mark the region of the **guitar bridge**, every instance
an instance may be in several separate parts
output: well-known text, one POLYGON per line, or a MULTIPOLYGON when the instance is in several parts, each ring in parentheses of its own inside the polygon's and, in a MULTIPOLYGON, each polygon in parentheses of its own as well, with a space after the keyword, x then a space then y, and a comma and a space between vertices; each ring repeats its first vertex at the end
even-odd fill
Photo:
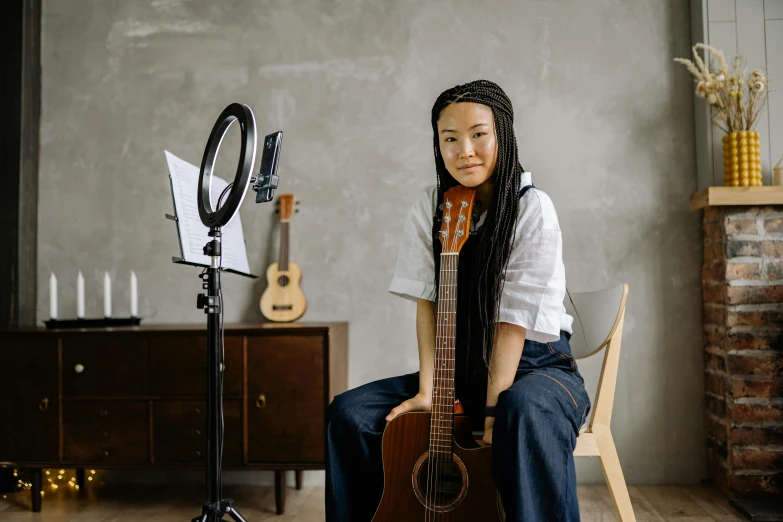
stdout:
POLYGON ((277 311, 280 310, 292 310, 292 305, 273 305, 273 310, 277 311))

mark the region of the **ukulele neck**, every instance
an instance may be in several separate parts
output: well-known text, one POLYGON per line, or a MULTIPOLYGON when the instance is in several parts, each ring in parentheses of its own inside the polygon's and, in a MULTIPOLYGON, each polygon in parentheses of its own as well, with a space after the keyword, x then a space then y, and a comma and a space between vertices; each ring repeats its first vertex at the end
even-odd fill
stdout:
POLYGON ((278 264, 278 271, 287 271, 289 262, 289 221, 281 221, 280 226, 280 248, 278 264))

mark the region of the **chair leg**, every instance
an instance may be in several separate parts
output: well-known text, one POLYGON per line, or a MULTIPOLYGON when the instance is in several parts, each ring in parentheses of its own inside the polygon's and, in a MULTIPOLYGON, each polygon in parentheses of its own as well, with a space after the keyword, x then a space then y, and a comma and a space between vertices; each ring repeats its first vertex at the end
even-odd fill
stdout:
POLYGON ((593 426, 593 431, 600 454, 599 459, 609 490, 615 505, 620 522, 636 522, 626 483, 624 478, 613 438, 609 429, 601 426, 593 426))

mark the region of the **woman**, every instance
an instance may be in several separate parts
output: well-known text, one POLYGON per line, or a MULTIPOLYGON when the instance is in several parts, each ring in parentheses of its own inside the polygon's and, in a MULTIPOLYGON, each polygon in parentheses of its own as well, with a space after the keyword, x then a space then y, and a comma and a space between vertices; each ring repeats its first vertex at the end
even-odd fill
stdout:
POLYGON ((573 452, 579 430, 589 413, 590 401, 570 350, 571 319, 562 304, 566 293, 561 234, 556 213, 549 196, 532 186, 531 175, 519 164, 511 102, 498 85, 483 79, 451 88, 439 96, 432 111, 437 186, 427 187, 419 195, 404 224, 395 273, 389 291, 417 302, 417 332, 420 361, 420 372, 373 382, 339 395, 329 407, 327 425, 326 513, 328 522, 371 521, 383 490, 381 439, 386 423, 401 413, 431 410, 435 332, 435 317, 440 255, 440 204, 446 191, 457 183, 475 189, 479 218, 459 257, 455 382, 456 394, 474 423, 484 428, 484 443, 492 445, 492 471, 509 521, 546 522, 579 520, 573 452))

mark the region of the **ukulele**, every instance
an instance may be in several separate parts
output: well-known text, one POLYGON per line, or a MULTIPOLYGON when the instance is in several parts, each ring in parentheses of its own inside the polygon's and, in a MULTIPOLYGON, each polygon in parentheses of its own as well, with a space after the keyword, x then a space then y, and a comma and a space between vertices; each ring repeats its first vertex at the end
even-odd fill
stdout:
POLYGON ((260 309, 263 315, 272 322, 291 322, 301 317, 306 311, 307 303, 300 286, 302 275, 299 266, 289 261, 289 223, 294 210, 295 203, 293 194, 281 194, 278 199, 280 222, 280 246, 279 261, 270 265, 266 272, 268 285, 260 300, 260 309))
POLYGON ((455 355, 457 279, 459 252, 468 237, 475 191, 458 185, 445 193, 440 238, 442 249, 440 265, 432 407, 430 412, 408 412, 395 417, 385 428, 382 440, 384 487, 382 498, 373 519, 374 522, 425 521, 503 521, 502 508, 491 472, 491 447, 479 445, 473 437, 467 416, 462 414, 462 407, 455 399, 454 379, 455 355))

